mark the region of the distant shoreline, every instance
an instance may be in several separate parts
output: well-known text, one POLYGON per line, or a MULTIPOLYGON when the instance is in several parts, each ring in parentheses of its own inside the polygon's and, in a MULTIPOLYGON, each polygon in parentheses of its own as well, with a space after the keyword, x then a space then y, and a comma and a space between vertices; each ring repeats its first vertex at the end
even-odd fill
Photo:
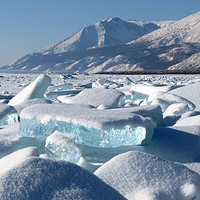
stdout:
POLYGON ((188 71, 184 70, 152 70, 134 71, 105 71, 93 73, 85 72, 78 73, 74 72, 56 71, 29 71, 7 70, 1 70, 0 68, 0 73, 17 74, 54 74, 71 74, 69 75, 78 74, 98 74, 107 75, 105 74, 114 75, 166 75, 164 74, 168 75, 173 74, 171 75, 181 74, 183 75, 200 74, 200 70, 196 70, 192 71, 193 70, 188 71))
POLYGON ((183 70, 185 71, 177 70, 148 70, 144 71, 126 71, 110 72, 98 72, 94 74, 106 74, 123 75, 150 75, 154 74, 156 75, 173 74, 187 74, 185 75, 190 74, 200 74, 200 70, 192 71, 187 71, 183 70))

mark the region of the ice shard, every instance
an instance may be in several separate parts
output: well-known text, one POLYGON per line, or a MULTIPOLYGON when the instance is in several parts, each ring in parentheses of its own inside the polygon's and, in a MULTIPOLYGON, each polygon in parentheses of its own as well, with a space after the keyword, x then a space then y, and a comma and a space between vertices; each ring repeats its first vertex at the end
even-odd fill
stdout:
POLYGON ((46 90, 50 84, 51 82, 51 78, 49 76, 42 74, 44 75, 41 75, 34 81, 20 92, 14 97, 10 100, 8 104, 13 106, 18 105, 27 101, 28 100, 38 98, 43 98, 43 96, 46 90))
POLYGON ((47 136, 45 147, 45 152, 48 158, 52 158, 56 159, 69 161, 75 163, 79 162, 78 161, 81 157, 81 146, 76 143, 75 144, 75 139, 74 135, 68 134, 64 134, 58 131, 55 131, 53 134, 48 137, 47 136))
POLYGON ((14 107, 4 104, 0 104, 0 126, 6 125, 14 123, 18 121, 18 117, 16 113, 17 112, 14 107))

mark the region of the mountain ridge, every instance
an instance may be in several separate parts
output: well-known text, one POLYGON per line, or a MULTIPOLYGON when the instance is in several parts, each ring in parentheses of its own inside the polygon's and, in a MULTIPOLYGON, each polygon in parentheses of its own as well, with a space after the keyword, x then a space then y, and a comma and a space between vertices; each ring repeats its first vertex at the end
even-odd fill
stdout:
POLYGON ((195 54, 199 56, 200 48, 200 11, 194 14, 175 22, 163 23, 162 29, 154 24, 153 26, 151 22, 133 21, 126 22, 118 18, 107 18, 95 24, 82 29, 71 37, 62 41, 57 44, 52 46, 22 57, 11 64, 0 69, 13 71, 12 70, 36 72, 50 71, 55 72, 68 72, 66 73, 76 72, 85 73, 83 72, 94 73, 105 71, 127 71, 160 70, 179 70, 183 70, 187 62, 187 70, 191 68, 193 70, 200 68, 198 61, 194 61, 195 54), (125 41, 131 39, 124 36, 124 34, 135 38, 137 38, 127 42, 125 41), (130 34, 130 29, 136 32, 130 34), (91 38, 90 42, 85 38, 91 38), (152 31, 148 30, 150 24, 150 30, 157 29, 152 31), (122 30, 120 33, 115 30, 122 30), (150 33, 142 34, 146 31, 150 33), (183 67, 181 67, 181 63, 184 63, 183 67), (143 27, 142 31, 139 29, 143 27), (123 27, 129 27, 127 29, 123 27))
POLYGON ((131 40, 139 38, 143 35, 148 33, 161 27, 153 23, 149 22, 143 24, 125 21, 117 17, 113 18, 109 17, 98 22, 93 25, 87 26, 71 36, 56 44, 42 49, 37 51, 36 53, 48 54, 65 53, 63 52, 82 50, 89 48, 99 47, 118 44, 125 43, 131 40))

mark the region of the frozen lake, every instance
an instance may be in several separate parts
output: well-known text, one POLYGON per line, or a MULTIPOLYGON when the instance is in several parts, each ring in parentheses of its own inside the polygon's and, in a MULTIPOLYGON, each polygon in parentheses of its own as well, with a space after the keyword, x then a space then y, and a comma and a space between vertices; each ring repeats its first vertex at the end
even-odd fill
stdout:
POLYGON ((47 75, 35 74, 7 74, 1 73, 0 79, 0 199, 106 199, 131 199, 166 200, 170 199, 185 200, 200 199, 200 97, 200 75, 125 75, 51 74, 47 75))

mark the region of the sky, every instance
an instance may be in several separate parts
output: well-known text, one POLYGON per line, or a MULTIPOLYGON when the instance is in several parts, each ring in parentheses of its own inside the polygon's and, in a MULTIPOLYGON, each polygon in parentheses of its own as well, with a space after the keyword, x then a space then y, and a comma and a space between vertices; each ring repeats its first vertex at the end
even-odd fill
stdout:
POLYGON ((147 21, 152 20, 160 21, 169 20, 179 20, 193 13, 200 11, 200 0, 0 0, 0 66, 3 66, 12 62, 16 59, 29 53, 31 53, 46 46, 54 44, 61 41, 87 26, 102 20, 107 17, 118 17, 124 20, 130 19, 147 21))

